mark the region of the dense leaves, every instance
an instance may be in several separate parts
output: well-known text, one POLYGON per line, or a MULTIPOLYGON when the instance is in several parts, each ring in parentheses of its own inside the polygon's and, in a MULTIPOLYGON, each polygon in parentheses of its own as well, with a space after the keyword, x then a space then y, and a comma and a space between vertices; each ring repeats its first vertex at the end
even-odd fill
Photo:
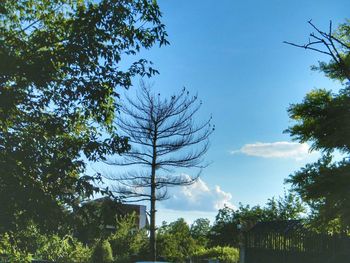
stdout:
POLYGON ((147 253, 148 245, 148 240, 147 233, 145 229, 138 229, 136 222, 136 217, 133 213, 132 215, 126 216, 117 220, 116 230, 108 239, 110 243, 113 250, 113 254, 115 262, 119 263, 128 262, 135 262, 138 258, 144 259, 147 253))
POLYGON ((228 207, 219 210, 209 235, 209 244, 212 246, 229 246, 238 247, 241 231, 247 231, 254 226, 257 222, 268 221, 301 219, 305 209, 299 199, 293 194, 289 193, 277 199, 273 198, 269 199, 264 207, 259 206, 259 205, 251 207, 248 205, 245 206, 241 204, 237 210, 232 209, 228 207))
POLYGON ((92 261, 95 262, 107 263, 111 263, 113 262, 113 258, 112 249, 110 243, 109 244, 108 240, 104 240, 100 242, 99 242, 94 249, 93 255, 92 257, 92 261))
POLYGON ((299 193, 303 200, 308 203, 311 208, 311 219, 313 219, 313 223, 312 225, 321 230, 326 230, 332 232, 339 232, 344 231, 350 226, 350 202, 349 198, 350 193, 349 186, 350 182, 349 175, 350 168, 348 160, 333 162, 331 156, 325 155, 315 163, 309 164, 292 175, 290 177, 287 181, 293 184, 294 190, 299 193))
MULTIPOLYGON (((317 228, 334 232, 345 232, 349 230, 350 224, 350 164, 349 160, 350 146, 350 86, 343 80, 350 80, 350 29, 350 25, 348 21, 339 26, 337 31, 333 33, 324 33, 318 30, 323 41, 319 42, 326 49, 331 58, 330 62, 320 62, 319 67, 313 67, 323 72, 326 76, 338 80, 345 85, 337 92, 328 91, 323 89, 314 90, 307 94, 303 101, 297 104, 292 104, 288 110, 289 115, 296 123, 287 130, 295 140, 301 142, 311 142, 312 149, 319 150, 323 156, 316 162, 308 165, 291 175, 287 181, 302 198, 310 205, 314 224, 317 228)), ((322 51, 320 48, 315 51, 322 51)))
POLYGON ((155 1, 139 0, 132 1, 122 0, 81 1, 57 0, 21 1, 5 0, 0 3, 0 166, 2 172, 0 176, 0 231, 17 228, 29 219, 35 220, 45 229, 57 229, 58 225, 65 217, 64 210, 75 205, 98 189, 91 182, 99 176, 86 174, 86 162, 102 160, 106 154, 121 153, 128 149, 127 141, 117 135, 112 123, 117 106, 118 89, 131 87, 131 78, 138 75, 152 75, 156 72, 145 59, 136 60, 129 65, 123 62, 126 56, 138 53, 143 48, 149 48, 157 43, 161 45, 166 44, 164 26, 159 19, 161 14, 155 1))
POLYGON ((237 248, 229 247, 224 247, 216 246, 218 247, 206 248, 202 248, 197 251, 194 255, 194 258, 200 262, 202 262, 198 260, 209 260, 207 259, 219 260, 219 262, 232 263, 238 263, 239 261, 239 251, 237 248))
POLYGON ((287 130, 295 139, 301 142, 312 141, 312 149, 321 150, 329 153, 337 150, 343 153, 346 153, 350 151, 350 140, 348 135, 350 134, 350 113, 349 109, 350 101, 350 91, 348 87, 340 90, 337 94, 327 91, 323 89, 319 90, 315 90, 307 94, 302 103, 291 105, 288 111, 291 118, 298 122, 287 130))
POLYGON ((91 255, 91 250, 76 239, 70 235, 66 235, 63 237, 53 234, 46 235, 40 232, 38 226, 31 224, 19 231, 14 232, 10 232, 0 235, 0 255, 2 256, 11 262, 32 262, 31 259, 44 259, 60 263, 69 263, 78 262, 85 263, 89 262, 91 255))
POLYGON ((110 230, 105 227, 108 226, 116 227, 116 220, 126 213, 121 207, 120 203, 116 201, 109 198, 101 198, 96 200, 90 201, 83 204, 77 209, 75 210, 73 215, 74 221, 74 228, 75 234, 79 240, 85 243, 90 244, 94 243, 96 239, 105 239, 111 234, 110 230))
POLYGON ((190 234, 196 241, 198 245, 206 247, 208 244, 208 238, 211 228, 210 224, 210 220, 205 218, 197 218, 193 223, 190 228, 190 234))
POLYGON ((55 234, 49 234, 41 232, 35 224, 31 224, 19 231, 0 234, 0 257, 9 260, 9 262, 31 262, 32 259, 41 259, 59 263, 70 263, 77 262, 81 263, 96 262, 114 262, 118 263, 133 262, 137 259, 144 258, 147 244, 147 238, 146 231, 135 228, 135 216, 129 215, 115 222, 116 229, 111 231, 108 237, 97 239, 87 245, 85 245, 69 234, 62 237, 55 234))
MULTIPOLYGON (((201 262, 204 260, 215 259, 224 262, 233 263, 238 262, 238 249, 226 244, 221 246, 216 244, 214 245, 210 244, 209 239, 213 237, 209 234, 215 230, 215 223, 212 227, 208 219, 200 218, 194 221, 192 225, 190 226, 181 218, 169 224, 164 222, 157 232, 157 241, 160 258, 172 262, 201 262)), ((216 238, 220 239, 224 234, 227 239, 235 239, 235 232, 230 232, 222 233, 217 233, 216 238)), ((227 210, 228 213, 232 211, 226 208, 218 212, 219 213, 218 217, 223 216, 227 210)), ((232 222, 227 222, 225 223, 229 224, 232 222)))
POLYGON ((189 225, 185 222, 183 218, 181 218, 169 224, 163 222, 163 225, 159 228, 157 232, 158 254, 163 257, 170 261, 175 262, 184 262, 193 255, 198 248, 196 241, 191 237, 189 225))

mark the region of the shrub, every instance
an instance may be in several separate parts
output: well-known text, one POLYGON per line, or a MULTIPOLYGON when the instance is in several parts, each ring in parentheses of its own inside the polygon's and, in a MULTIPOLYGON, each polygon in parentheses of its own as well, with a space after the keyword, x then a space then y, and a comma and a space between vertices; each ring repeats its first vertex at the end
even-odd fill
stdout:
POLYGON ((91 250, 71 236, 67 235, 63 237, 53 234, 42 234, 34 224, 29 224, 27 227, 19 231, 6 233, 0 236, 0 255, 2 255, 10 262, 30 262, 33 258, 53 261, 59 263, 71 263, 75 262, 84 263, 88 263, 91 256, 91 250))
POLYGON ((108 240, 110 243, 113 251, 113 255, 116 262, 120 262, 122 263, 129 262, 140 254, 146 247, 148 243, 148 239, 145 230, 140 230, 135 227, 135 215, 130 215, 125 217, 118 220, 117 223, 117 227, 116 232, 109 237, 108 240))
POLYGON ((16 243, 12 241, 11 243, 10 233, 6 233, 0 236, 0 257, 5 259, 9 262, 20 262, 27 263, 31 262, 33 256, 29 253, 24 252, 26 251, 21 251, 18 247, 16 243))
POLYGON ((82 263, 88 263, 91 257, 91 249, 85 246, 70 235, 66 235, 66 236, 62 238, 56 235, 53 235, 45 237, 46 242, 41 244, 41 245, 38 249, 35 254, 36 258, 44 259, 53 261, 59 263, 73 263, 77 262, 82 263))
POLYGON ((92 262, 106 263, 110 263, 113 262, 113 255, 111 246, 107 239, 103 241, 96 244, 92 257, 92 262))
POLYGON ((185 262, 192 256, 194 252, 198 250, 198 246, 195 241, 191 236, 189 225, 181 218, 169 224, 164 221, 162 226, 158 229, 157 234, 157 248, 159 255, 165 257, 168 261, 173 262, 185 262))
POLYGON ((221 262, 226 263, 237 263, 239 260, 239 253, 238 249, 226 246, 227 247, 223 247, 217 246, 218 247, 207 248, 209 249, 202 248, 195 252, 194 257, 197 261, 204 259, 217 259, 221 262))

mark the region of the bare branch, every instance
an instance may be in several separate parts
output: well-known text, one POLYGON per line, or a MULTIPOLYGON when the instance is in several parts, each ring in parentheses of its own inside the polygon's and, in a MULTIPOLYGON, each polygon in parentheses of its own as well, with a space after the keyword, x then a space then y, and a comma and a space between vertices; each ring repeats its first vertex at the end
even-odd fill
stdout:
POLYGON ((174 174, 175 168, 197 168, 202 169, 209 164, 203 162, 203 158, 209 147, 209 138, 215 129, 211 124, 212 117, 202 123, 196 124, 195 119, 196 113, 200 110, 202 103, 198 100, 197 95, 191 96, 185 88, 181 90, 179 94, 163 99, 160 95, 152 93, 150 87, 141 81, 141 89, 134 99, 127 97, 126 103, 121 106, 121 115, 115 122, 119 129, 131 144, 131 150, 121 156, 121 160, 107 161, 110 165, 130 166, 134 165, 143 167, 147 172, 134 171, 123 174, 104 176, 114 183, 113 191, 119 195, 122 200, 148 200, 151 204, 150 214, 151 220, 150 228, 151 236, 155 234, 155 202, 169 198, 168 187, 185 186, 191 185, 198 179, 199 175, 192 177, 174 174))
POLYGON ((320 43, 320 41, 314 42, 312 42, 308 44, 301 45, 285 41, 283 41, 283 43, 291 45, 297 47, 311 50, 331 56, 331 53, 315 48, 311 47, 311 45, 315 44, 320 43))
POLYGON ((348 68, 339 51, 342 47, 350 51, 350 46, 334 35, 332 29, 332 20, 329 24, 328 32, 324 32, 318 28, 315 24, 312 23, 312 20, 309 20, 308 23, 316 32, 316 34, 311 32, 310 37, 316 41, 310 41, 306 44, 297 44, 290 42, 284 41, 283 43, 293 46, 310 50, 330 56, 332 59, 331 63, 335 63, 337 65, 344 76, 346 78, 350 81, 350 69, 348 68), (336 46, 340 44, 340 47, 336 46))

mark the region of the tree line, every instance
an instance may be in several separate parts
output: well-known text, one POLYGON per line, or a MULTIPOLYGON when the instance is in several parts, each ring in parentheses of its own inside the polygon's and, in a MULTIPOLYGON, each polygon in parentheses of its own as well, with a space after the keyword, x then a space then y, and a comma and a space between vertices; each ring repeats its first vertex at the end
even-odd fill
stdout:
MULTIPOLYGON (((148 255, 152 260, 157 258, 156 238, 166 243, 174 225, 163 225, 157 233, 155 225, 156 201, 167 198, 167 187, 192 184, 206 164, 203 158, 209 146, 209 137, 214 129, 209 116, 203 123, 195 122, 195 116, 202 104, 196 96, 191 96, 185 89, 167 99, 154 93, 143 83, 137 100, 127 99, 127 104, 121 106, 121 92, 130 88, 137 77, 151 77, 158 72, 148 60, 135 57, 142 50, 169 44, 165 27, 161 20, 162 15, 156 0, 116 0, 82 1, 59 0, 19 1, 5 0, 0 3, 0 228, 1 241, 0 252, 16 256, 29 255, 22 251, 37 251, 24 245, 27 236, 33 234, 44 250, 44 243, 56 244, 49 249, 59 249, 57 244, 64 242, 73 254, 72 246, 84 250, 84 244, 68 235, 74 232, 75 212, 96 193, 113 197, 117 202, 143 199, 149 201, 151 210, 150 242, 146 242, 148 255), (111 189, 100 184, 104 179, 102 172, 88 173, 86 165, 91 162, 102 162, 122 166, 140 164, 147 170, 113 176, 115 187, 111 189), (179 168, 199 168, 198 175, 191 178, 178 176, 174 173, 179 168), (135 59, 126 66, 126 57, 135 59), (111 156, 121 156, 112 162, 111 156)), ((205 249, 220 246, 236 246, 235 235, 227 236, 227 233, 235 233, 237 224, 242 224, 246 229, 259 220, 289 219, 300 213, 302 206, 298 198, 308 206, 310 226, 320 232, 349 234, 350 222, 349 192, 350 186, 349 142, 350 128, 349 118, 350 98, 350 22, 346 21, 334 30, 331 23, 326 32, 309 22, 314 31, 306 44, 286 43, 329 56, 330 60, 311 67, 340 83, 339 91, 316 89, 307 94, 302 102, 290 105, 287 112, 294 123, 286 131, 297 142, 311 142, 313 150, 319 150, 323 156, 316 162, 307 165, 285 179, 293 191, 280 200, 271 199, 265 208, 241 206, 235 212, 227 208, 220 211, 209 233, 219 233, 217 239, 200 236, 196 237, 205 249), (341 159, 334 157, 339 151, 342 155, 341 159)), ((95 243, 101 248, 118 247, 117 242, 109 240, 95 243)), ((195 224, 200 226, 208 224, 204 220, 195 224)), ((34 252, 49 257, 49 252, 34 252)), ((163 249, 160 241, 159 250, 163 249)))
MULTIPOLYGON (((77 214, 76 226, 74 235, 70 234, 61 235, 56 233, 42 233, 37 225, 33 222, 19 231, 6 233, 0 237, 0 255, 7 255, 6 259, 12 262, 30 262, 34 258, 42 258, 56 262, 83 262, 116 263, 134 262, 144 259, 149 250, 149 239, 146 228, 140 229, 134 226, 138 217, 134 214, 123 216, 117 216, 116 203, 105 198, 106 202, 91 202, 83 207, 84 211, 77 214), (114 226, 113 230, 106 229, 106 219, 109 227, 114 226)), ((240 205, 238 209, 225 207, 219 210, 215 220, 211 223, 207 218, 198 218, 190 225, 182 218, 170 223, 164 222, 157 228, 155 237, 157 241, 157 259, 173 262, 200 262, 205 259, 218 259, 223 262, 232 263, 237 263, 239 259, 239 246, 241 231, 245 231, 258 222, 269 220, 286 220, 302 218, 305 209, 298 198, 292 194, 286 194, 282 197, 269 199, 265 206, 256 206, 240 205)))

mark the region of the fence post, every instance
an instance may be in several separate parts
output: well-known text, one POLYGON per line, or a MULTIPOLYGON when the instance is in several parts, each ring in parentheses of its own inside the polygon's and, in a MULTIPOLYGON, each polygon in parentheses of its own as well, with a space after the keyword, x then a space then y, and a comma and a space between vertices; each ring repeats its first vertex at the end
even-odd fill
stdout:
POLYGON ((240 230, 239 235, 239 263, 245 263, 245 254, 246 250, 244 249, 246 249, 245 244, 245 238, 242 230, 240 230))
POLYGON ((239 251, 239 263, 245 263, 245 249, 244 245, 241 245, 239 251))

